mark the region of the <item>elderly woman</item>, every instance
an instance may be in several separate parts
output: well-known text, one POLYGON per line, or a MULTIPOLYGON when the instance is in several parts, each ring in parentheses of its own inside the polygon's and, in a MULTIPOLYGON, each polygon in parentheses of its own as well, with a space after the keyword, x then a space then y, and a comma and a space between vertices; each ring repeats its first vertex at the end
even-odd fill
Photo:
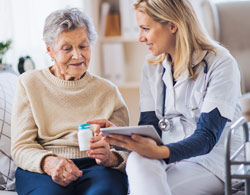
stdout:
POLYGON ((53 65, 42 70, 31 71, 21 75, 17 84, 12 116, 12 144, 11 148, 12 156, 18 168, 16 172, 16 187, 18 194, 61 194, 83 194, 94 195, 115 194, 119 195, 127 193, 127 182, 126 175, 121 170, 125 165, 126 153, 111 149, 108 143, 99 135, 91 138, 89 151, 80 151, 78 146, 77 133, 77 125, 96 118, 106 118, 116 125, 121 126, 128 125, 128 114, 126 106, 120 94, 115 86, 106 80, 93 75, 87 71, 90 62, 91 46, 97 37, 92 23, 86 15, 77 9, 63 9, 52 13, 46 18, 43 35, 48 53, 53 61, 53 65))

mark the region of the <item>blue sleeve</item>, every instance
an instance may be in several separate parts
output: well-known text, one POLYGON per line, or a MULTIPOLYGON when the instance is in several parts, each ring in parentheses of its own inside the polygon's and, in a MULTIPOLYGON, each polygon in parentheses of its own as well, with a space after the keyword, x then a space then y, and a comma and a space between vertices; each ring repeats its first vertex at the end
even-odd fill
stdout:
POLYGON ((171 163, 185 159, 209 153, 218 141, 222 133, 228 119, 221 116, 219 111, 216 107, 215 109, 208 113, 201 113, 201 114, 198 120, 196 129, 194 133, 189 137, 181 141, 165 145, 169 148, 170 152, 170 158, 165 160, 167 163, 171 163))
POLYGON ((155 111, 148 111, 146 112, 141 112, 140 115, 140 119, 138 125, 153 125, 157 131, 160 136, 160 138, 162 133, 158 126, 158 122, 159 120, 156 116, 155 111))

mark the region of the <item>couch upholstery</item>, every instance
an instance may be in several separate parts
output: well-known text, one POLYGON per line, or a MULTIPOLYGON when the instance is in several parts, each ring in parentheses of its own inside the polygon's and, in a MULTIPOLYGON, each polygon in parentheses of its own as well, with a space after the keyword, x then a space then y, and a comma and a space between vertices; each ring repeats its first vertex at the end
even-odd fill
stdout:
POLYGON ((0 195, 17 195, 17 193, 12 191, 4 191, 0 190, 0 195))
POLYGON ((12 104, 14 96, 14 91, 17 79, 17 75, 10 69, 6 69, 4 70, 0 70, 0 191, 0 195, 3 194, 17 194, 14 192, 1 191, 2 190, 15 190, 15 171, 16 167, 13 162, 10 155, 10 140, 11 112, 12 104))
POLYGON ((250 61, 250 19, 249 21, 250 13, 250 1, 240 1, 236 0, 225 2, 218 3, 214 3, 210 0, 200 0, 200 6, 202 15, 202 19, 204 26, 212 37, 220 43, 230 50, 231 54, 235 57, 238 63, 241 74, 241 81, 242 91, 243 95, 241 101, 243 113, 250 122, 250 61))

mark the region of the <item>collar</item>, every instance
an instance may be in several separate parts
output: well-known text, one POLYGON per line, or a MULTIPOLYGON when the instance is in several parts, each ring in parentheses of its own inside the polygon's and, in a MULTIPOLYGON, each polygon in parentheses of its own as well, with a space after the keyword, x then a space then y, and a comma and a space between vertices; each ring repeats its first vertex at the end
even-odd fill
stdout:
MULTIPOLYGON (((197 50, 199 51, 195 51, 193 54, 192 59, 192 67, 194 67, 200 63, 204 58, 206 55, 208 51, 206 50, 197 50)), ((171 57, 167 54, 165 60, 163 62, 164 67, 166 68, 167 63, 170 67, 172 65, 172 61, 171 57)))
MULTIPOLYGON (((199 51, 195 51, 193 54, 192 59, 192 66, 193 68, 199 64, 204 58, 206 55, 208 51, 206 50, 197 50, 199 51)), ((176 86, 179 82, 180 83, 183 81, 187 80, 189 77, 189 72, 187 67, 185 70, 179 78, 177 83, 176 86)))
POLYGON ((206 50, 197 50, 199 51, 195 51, 193 54, 192 59, 192 67, 194 67, 200 63, 204 58, 206 55, 208 51, 206 50))
POLYGON ((51 67, 48 67, 42 70, 45 76, 52 82, 59 87, 70 88, 77 88, 85 86, 93 77, 87 70, 86 72, 82 78, 78 80, 73 81, 63 80, 57 77, 51 73, 50 68, 51 67))

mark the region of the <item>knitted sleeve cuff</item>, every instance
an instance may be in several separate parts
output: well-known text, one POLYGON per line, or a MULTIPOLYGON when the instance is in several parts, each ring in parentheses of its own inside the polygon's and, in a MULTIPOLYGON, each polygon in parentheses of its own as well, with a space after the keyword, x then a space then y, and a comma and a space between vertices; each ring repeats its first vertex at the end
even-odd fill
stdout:
POLYGON ((45 173, 46 174, 43 168, 44 163, 44 159, 49 156, 56 156, 54 157, 58 156, 52 153, 47 153, 49 154, 44 155, 40 161, 40 173, 44 174, 45 173))
POLYGON ((120 157, 121 161, 118 166, 114 167, 111 168, 115 169, 120 170, 120 171, 125 172, 125 168, 127 159, 129 153, 125 151, 118 151, 113 148, 112 150, 111 148, 111 152, 115 153, 116 155, 120 157))

